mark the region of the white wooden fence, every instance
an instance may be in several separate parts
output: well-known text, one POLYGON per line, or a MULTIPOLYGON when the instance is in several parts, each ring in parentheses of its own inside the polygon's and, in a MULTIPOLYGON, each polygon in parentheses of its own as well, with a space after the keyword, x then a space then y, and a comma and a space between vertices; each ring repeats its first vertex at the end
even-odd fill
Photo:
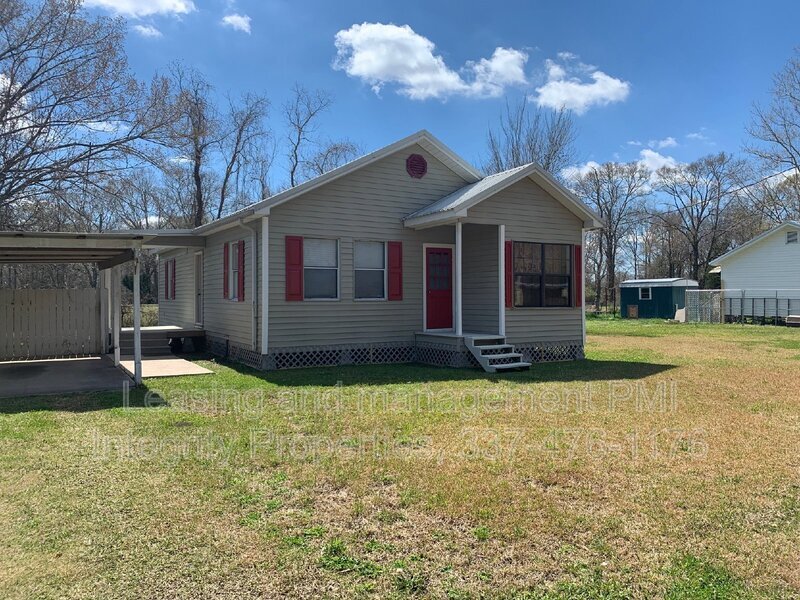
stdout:
POLYGON ((100 353, 101 348, 101 338, 100 297, 98 289, 24 289, 20 290, 0 290, 0 360, 47 358, 80 356, 100 353))

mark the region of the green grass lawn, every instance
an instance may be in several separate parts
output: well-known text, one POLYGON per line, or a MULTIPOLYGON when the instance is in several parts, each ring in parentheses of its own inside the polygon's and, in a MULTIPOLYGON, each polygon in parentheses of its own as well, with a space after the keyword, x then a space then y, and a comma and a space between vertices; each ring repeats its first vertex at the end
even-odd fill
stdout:
POLYGON ((147 381, 124 408, 120 393, 0 401, 0 598, 388 597, 479 598, 800 598, 800 330, 739 325, 709 326, 597 319, 588 321, 587 361, 537 365, 527 372, 499 375, 412 365, 351 367, 260 373, 235 365, 200 360, 216 375, 147 381))

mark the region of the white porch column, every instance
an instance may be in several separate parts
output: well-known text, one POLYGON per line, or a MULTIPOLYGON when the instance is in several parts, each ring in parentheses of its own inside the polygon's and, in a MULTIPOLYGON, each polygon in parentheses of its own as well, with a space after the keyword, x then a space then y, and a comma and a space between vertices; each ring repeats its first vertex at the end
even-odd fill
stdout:
POLYGON ((98 275, 98 289, 100 296, 100 330, 101 342, 100 347, 101 353, 105 354, 108 352, 109 314, 108 291, 108 284, 107 282, 108 270, 99 270, 98 275))
POLYGON ((111 274, 112 318, 114 361, 115 366, 120 366, 120 339, 121 311, 120 268, 117 266, 112 268, 111 274))
POLYGON ((137 385, 140 385, 142 381, 142 366, 141 361, 142 357, 141 340, 141 313, 140 290, 140 276, 141 272, 140 257, 140 252, 135 249, 134 258, 133 291, 133 310, 134 332, 134 380, 137 385))
POLYGON ((586 230, 582 230, 581 253, 580 277, 581 279, 581 288, 583 297, 579 299, 581 306, 582 328, 582 341, 585 349, 586 341, 586 317, 585 294, 586 287, 585 272, 585 265, 586 237, 586 230))
POLYGON ((462 223, 460 220, 456 222, 455 237, 455 335, 462 335, 462 242, 462 223))
POLYGON ((262 263, 261 280, 262 284, 261 311, 261 351, 262 355, 268 354, 268 335, 269 329, 268 325, 269 305, 269 216, 262 217, 261 242, 262 263))
POLYGON ((498 326, 498 333, 501 337, 506 335, 505 328, 505 307, 506 301, 505 294, 506 290, 505 283, 505 225, 501 223, 498 227, 498 263, 499 267, 498 274, 498 315, 499 319, 498 326))

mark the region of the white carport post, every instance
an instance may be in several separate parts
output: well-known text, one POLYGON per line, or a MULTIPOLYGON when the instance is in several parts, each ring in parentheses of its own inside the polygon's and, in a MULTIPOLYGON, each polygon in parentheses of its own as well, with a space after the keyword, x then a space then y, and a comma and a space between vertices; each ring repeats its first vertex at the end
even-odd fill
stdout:
POLYGON ((121 309, 120 270, 118 266, 114 266, 111 271, 112 320, 114 357, 114 363, 117 368, 120 364, 120 343, 121 309))
POLYGON ((140 252, 137 248, 134 252, 133 296, 134 346, 134 380, 137 385, 142 384, 142 360, 141 337, 141 313, 140 290, 140 281, 141 267, 140 252))
POLYGON ((462 223, 459 219, 455 225, 455 314, 455 335, 462 335, 462 243, 463 234, 462 229, 462 223))
POLYGON ((505 281, 505 273, 506 269, 505 262, 505 225, 501 223, 498 227, 498 263, 499 267, 498 274, 498 315, 499 319, 498 326, 498 335, 505 336, 505 309, 506 301, 505 294, 506 290, 505 281))

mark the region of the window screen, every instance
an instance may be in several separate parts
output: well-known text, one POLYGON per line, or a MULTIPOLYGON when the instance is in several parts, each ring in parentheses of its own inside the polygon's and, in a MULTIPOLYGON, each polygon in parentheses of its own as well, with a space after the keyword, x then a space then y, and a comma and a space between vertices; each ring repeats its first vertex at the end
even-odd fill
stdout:
POLYGON ((338 299, 338 240, 304 238, 303 245, 304 273, 304 298, 309 299, 338 299))
POLYGON ((385 267, 385 242, 356 241, 354 247, 354 259, 355 299, 384 299, 386 274, 385 267))

